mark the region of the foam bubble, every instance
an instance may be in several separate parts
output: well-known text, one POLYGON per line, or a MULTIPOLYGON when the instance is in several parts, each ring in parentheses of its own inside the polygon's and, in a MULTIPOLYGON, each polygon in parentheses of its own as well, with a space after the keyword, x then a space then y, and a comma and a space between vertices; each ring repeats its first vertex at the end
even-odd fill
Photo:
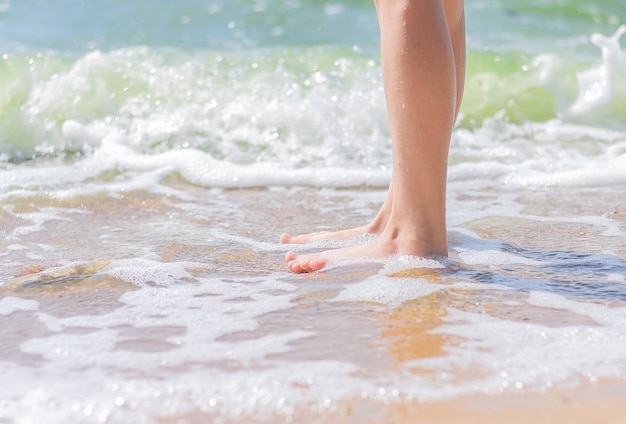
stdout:
POLYGON ((468 281, 463 281, 459 282, 455 282, 448 287, 455 289, 466 291, 482 291, 486 290, 493 291, 510 291, 515 290, 514 288, 492 283, 487 284, 483 283, 479 283, 468 281))
POLYGON ((451 157, 449 176, 451 188, 469 181, 473 189, 480 187, 481 182, 490 185, 496 184, 504 186, 544 186, 548 185, 569 186, 613 186, 626 183, 626 137, 620 127, 613 129, 580 124, 567 123, 557 119, 545 122, 528 122, 521 124, 508 123, 494 119, 485 121, 482 127, 470 132, 461 129, 455 135, 450 153, 451 157))
POLYGON ((447 259, 439 258, 440 259, 430 258, 426 258, 408 255, 394 255, 384 260, 384 266, 381 272, 387 274, 399 273, 400 272, 412 269, 442 269, 446 267, 447 259))
POLYGON ((359 283, 353 283, 344 287, 340 293, 332 301, 369 302, 374 302, 392 307, 396 307, 400 305, 405 301, 428 296, 445 288, 439 285, 428 282, 426 279, 416 278, 383 278, 378 276, 371 277, 359 283))
POLYGON ((177 171, 186 179, 192 183, 210 187, 233 188, 265 186, 300 185, 306 185, 313 184, 328 187, 347 187, 368 184, 378 186, 385 186, 388 182, 389 176, 387 171, 364 169, 350 169, 330 167, 293 169, 277 163, 263 163, 240 165, 214 159, 210 154, 194 149, 185 149, 170 151, 155 155, 138 154, 129 148, 111 139, 107 139, 98 155, 110 158, 117 163, 118 167, 131 171, 152 171, 161 169, 167 172, 177 171))
MULTIPOLYGON (((60 63, 55 74, 44 73, 24 87, 27 92, 26 100, 12 118, 24 133, 2 139, 24 139, 21 154, 54 154, 75 150, 91 153, 106 137, 123 135, 131 145, 144 153, 189 147, 210 153, 218 160, 231 164, 280 163, 286 168, 304 168, 314 162, 336 168, 355 165, 376 169, 390 155, 379 70, 365 55, 332 48, 320 48, 313 64, 310 55, 302 57, 300 50, 281 49, 229 54, 198 51, 191 55, 182 51, 166 52, 142 47, 114 50, 109 52, 93 51, 71 63, 60 63), (24 142, 44 140, 43 144, 30 147, 24 142), (256 59, 257 69, 249 66, 256 59)), ((60 62, 55 58, 47 58, 44 64, 60 62)))
MULTIPOLYGON (((13 215, 24 221, 30 221, 30 225, 22 225, 15 228, 10 234, 14 237, 21 237, 31 233, 41 231, 47 222, 52 221, 70 221, 70 219, 62 215, 62 212, 67 212, 67 210, 63 209, 48 207, 50 208, 43 208, 38 212, 13 213, 13 215)), ((68 212, 85 213, 84 211, 76 210, 71 210, 68 212)))
POLYGON ((191 273, 186 269, 196 267, 203 268, 202 264, 184 262, 164 263, 157 261, 144 258, 135 258, 131 259, 112 261, 108 274, 137 285, 155 284, 160 285, 168 285, 178 283, 182 281, 196 281, 191 273))
POLYGON ((620 39, 626 31, 626 26, 621 25, 612 36, 606 37, 597 33, 592 34, 591 39, 592 43, 602 50, 602 64, 598 67, 582 72, 578 74, 579 90, 578 97, 574 103, 565 113, 566 116, 575 117, 588 114, 593 110, 610 105, 615 94, 615 86, 618 81, 626 72, 626 64, 623 58, 623 53, 620 46, 620 39))
MULTIPOLYGON (((286 282, 283 273, 260 277, 208 278, 195 262, 162 263, 150 258, 116 260, 100 272, 135 282, 139 288, 122 294, 116 309, 102 314, 57 317, 27 305, 48 332, 20 343, 22 351, 45 359, 37 368, 25 365, 0 363, 1 374, 14 383, 4 388, 3 417, 45 417, 50 422, 121 421, 131 419, 138 422, 202 411, 227 419, 236 419, 251 414, 261 418, 278 414, 289 418, 296 408, 304 406, 324 410, 335 403, 362 398, 383 402, 402 400, 439 400, 480 393, 505 393, 543 390, 575 382, 580 378, 626 378, 624 338, 626 325, 624 309, 572 300, 545 292, 531 292, 525 303, 520 296, 504 302, 509 306, 561 309, 595 321, 597 325, 550 326, 446 308, 442 325, 428 332, 432 335, 440 334, 446 337, 445 355, 405 362, 391 370, 369 370, 349 361, 334 360, 284 359, 302 341, 320 334, 298 329, 272 332, 272 323, 262 326, 260 318, 295 307, 294 296, 301 294, 297 284, 286 282), (42 384, 43 389, 32 387, 33 380, 42 384), (415 367, 428 372, 414 373, 415 367)), ((383 308, 399 308, 402 303, 451 289, 502 291, 504 297, 514 289, 465 281, 447 285, 433 283, 425 278, 388 277, 389 267, 375 275, 346 284, 331 302, 376 302, 383 308)))
POLYGON ((542 262, 534 260, 510 253, 497 250, 474 250, 458 247, 453 250, 455 250, 459 258, 463 263, 471 265, 476 265, 480 264, 489 265, 519 264, 535 266, 542 265, 542 262))
MULTIPOLYGON (((17 373, 22 376, 19 382, 6 388, 5 393, 11 393, 10 400, 3 404, 3 410, 10 418, 26 412, 30 418, 45 414, 49 422, 78 422, 99 417, 135 416, 139 421, 163 414, 172 416, 196 410, 213 411, 219 416, 234 417, 243 414, 287 414, 303 402, 323 405, 327 400, 349 397, 355 386, 366 387, 370 383, 351 375, 358 369, 353 365, 338 361, 290 362, 270 359, 272 355, 288 352, 294 342, 315 334, 308 331, 297 330, 266 335, 252 333, 260 327, 256 318, 274 311, 292 307, 291 299, 295 286, 277 280, 249 278, 245 280, 202 279, 199 283, 178 283, 163 287, 145 286, 122 295, 120 307, 108 314, 57 317, 41 312, 37 316, 51 334, 26 340, 21 346, 22 351, 47 359, 38 370, 30 367, 0 364, 6 378, 17 373), (47 375, 45 389, 35 392, 27 381, 42 381, 35 373, 47 375), (80 372, 80 384, 67 384, 67 378, 80 372), (227 340, 224 336, 235 334, 248 335, 227 340), (74 329, 90 329, 78 333, 74 329)), ((139 262, 119 261, 111 268, 114 273, 125 267, 137 282, 154 278, 154 272, 137 276, 134 270, 139 262)))
POLYGON ((622 283, 622 282, 626 283, 626 277, 625 275, 615 274, 609 274, 607 277, 607 281, 609 282, 622 283))
POLYGON ((39 303, 33 300, 22 299, 20 298, 7 296, 0 299, 0 315, 7 316, 17 311, 36 311, 39 307, 39 303))
POLYGON ((119 300, 123 306, 108 314, 92 316, 87 315, 60 318, 44 313, 38 314, 38 319, 54 334, 47 337, 30 339, 21 346, 25 352, 42 355, 58 367, 101 367, 105 363, 128 371, 141 369, 148 371, 160 366, 163 360, 170 366, 228 360, 243 363, 255 363, 270 354, 288 351, 288 344, 297 339, 310 336, 310 332, 298 331, 248 338, 235 342, 219 341, 220 337, 238 332, 249 332, 259 327, 255 317, 274 311, 291 307, 291 292, 296 288, 290 284, 269 280, 232 281, 217 279, 203 279, 194 283, 179 281, 189 276, 184 264, 157 264, 143 260, 115 261, 107 273, 142 285, 139 289, 124 293, 119 300), (142 347, 142 340, 150 340, 151 328, 174 328, 172 335, 156 345, 159 349, 150 355, 142 347), (76 334, 68 330, 79 327, 93 329, 87 334, 76 334), (168 286, 149 286, 150 281, 168 286), (234 302, 230 300, 249 299, 250 301, 234 302), (123 349, 118 347, 125 344, 129 348, 123 349), (132 349, 133 343, 138 343, 137 348, 132 349), (99 352, 108 352, 104 358, 99 352))
MULTIPOLYGON (((481 314, 470 313, 449 309, 445 324, 431 332, 455 338, 456 342, 446 348, 448 355, 414 361, 407 365, 428 369, 451 376, 463 375, 461 382, 455 376, 447 381, 439 381, 442 392, 455 395, 472 393, 475 389, 485 394, 527 390, 546 390, 565 383, 573 383, 582 377, 595 381, 601 378, 607 379, 626 378, 626 347, 616 342, 626 336, 623 323, 623 310, 613 311, 601 305, 597 315, 619 319, 611 324, 603 318, 604 326, 562 326, 552 327, 520 321, 512 321, 500 319, 481 314)), ((551 307, 560 302, 553 296, 549 302, 542 302, 542 306, 551 307)))
POLYGON ((35 390, 21 384, 23 380, 36 379, 34 371, 26 370, 19 373, 17 369, 0 365, 0 369, 7 378, 16 378, 15 384, 22 392, 15 390, 16 396, 3 404, 3 416, 18 420, 22 417, 54 423, 93 422, 148 422, 163 417, 169 418, 192 413, 205 413, 225 419, 240 419, 254 416, 256 420, 275 420, 277 415, 288 421, 292 418, 295 409, 304 403, 322 411, 332 408, 335 400, 348 398, 359 389, 374 393, 376 389, 366 381, 353 375, 356 370, 352 365, 336 361, 318 361, 314 362, 282 363, 280 367, 268 366, 251 371, 233 370, 227 373, 170 373, 165 378, 156 379, 128 378, 121 381, 115 379, 115 375, 100 372, 94 368, 82 370, 80 376, 81 386, 68 384, 66 375, 44 366, 47 374, 54 376, 44 389, 35 390), (72 402, 66 402, 65 398, 71 396, 72 402))
POLYGON ((604 326, 613 327, 617 329, 626 329, 626 307, 608 308, 605 306, 591 303, 579 302, 571 300, 557 294, 540 292, 534 292, 529 295, 528 303, 534 305, 568 310, 580 315, 588 316, 604 326))
MULTIPOLYGON (((18 129, 19 134, 8 134, 1 140, 20 140, 21 146, 1 146, 8 158, 39 157, 37 163, 0 170, 1 198, 24 196, 36 190, 52 197, 63 198, 96 192, 147 189, 161 193, 163 177, 175 173, 194 184, 210 187, 236 187, 310 185, 330 187, 387 186, 390 178, 391 149, 379 67, 364 54, 339 52, 331 48, 320 49, 316 63, 305 63, 300 51, 270 51, 249 53, 255 58, 206 52, 174 54, 140 46, 104 52, 94 51, 67 64, 57 57, 45 57, 47 67, 37 79, 23 84, 28 94, 6 130, 18 129), (53 159, 79 152, 77 159, 63 163, 53 159), (122 173, 114 181, 102 178, 112 171, 122 173), (250 69, 251 59, 257 59, 258 70, 250 69)), ((506 112, 488 113, 477 123, 455 131, 450 150, 450 188, 471 181, 475 188, 485 185, 618 185, 626 182, 626 141, 620 123, 603 128, 603 120, 576 120, 576 124, 563 118, 544 121, 511 121, 506 112)), ((613 99, 620 97, 620 73, 614 72, 613 99)), ((617 34, 610 39, 618 44, 617 34)), ((602 65, 614 70, 617 65, 602 65)))
POLYGON ((95 134, 89 131, 85 126, 74 120, 69 119, 62 124, 61 131, 64 137, 68 138, 70 140, 75 140, 75 142, 86 143, 90 145, 96 145, 100 144, 100 138, 95 134))
POLYGON ((10 251, 15 251, 28 250, 28 247, 23 245, 13 244, 6 247, 6 249, 10 251))

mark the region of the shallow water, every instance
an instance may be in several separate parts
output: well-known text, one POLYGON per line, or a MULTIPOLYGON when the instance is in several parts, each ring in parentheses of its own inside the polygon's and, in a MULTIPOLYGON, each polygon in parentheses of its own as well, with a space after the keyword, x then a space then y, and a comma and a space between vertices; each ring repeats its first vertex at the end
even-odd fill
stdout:
POLYGON ((186 200, 133 191, 118 199, 105 196, 51 202, 37 198, 15 207, 12 231, 20 240, 4 240, 0 312, 3 316, 3 373, 11 383, 2 386, 3 419, 19 422, 25 417, 53 422, 109 422, 187 419, 296 419, 302 416, 337 417, 345 403, 366 399, 380 405, 406 400, 433 401, 475 394, 525 393, 626 378, 626 351, 621 341, 626 334, 626 253, 624 243, 626 208, 614 189, 593 190, 595 204, 585 206, 567 199, 589 196, 588 190, 547 190, 537 193, 483 192, 480 202, 492 211, 484 217, 462 212, 477 199, 464 191, 451 190, 455 224, 450 230, 451 258, 444 262, 406 258, 336 266, 322 273, 302 277, 285 272, 282 255, 287 248, 274 242, 284 227, 296 230, 311 228, 311 221, 344 225, 374 214, 384 191, 292 189, 205 190, 175 179, 168 185, 185 193, 186 200), (46 215, 45 231, 33 230, 31 218, 46 215))
POLYGON ((310 251, 359 241, 286 247, 277 243, 280 234, 352 227, 371 220, 383 200, 390 173, 390 142, 380 75, 376 18, 371 2, 256 1, 210 2, 187 0, 155 8, 151 2, 0 1, 0 338, 0 423, 271 421, 350 420, 351 405, 365 400, 374 409, 404 402, 430 402, 479 395, 526 394, 626 380, 626 143, 626 68, 620 30, 626 11, 620 2, 553 2, 468 1, 468 69, 466 97, 450 150, 448 209, 450 259, 439 261, 405 257, 334 264, 323 272, 304 276, 288 273, 283 258, 286 250, 310 251))

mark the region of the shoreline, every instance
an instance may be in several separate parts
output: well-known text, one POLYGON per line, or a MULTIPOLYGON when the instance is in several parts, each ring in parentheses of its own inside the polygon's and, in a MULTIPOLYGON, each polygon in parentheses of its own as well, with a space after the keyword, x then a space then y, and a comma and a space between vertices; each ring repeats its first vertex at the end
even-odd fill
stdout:
POLYGON ((159 419, 159 423, 193 424, 206 422, 237 423, 271 423, 322 424, 411 424, 419 423, 436 424, 552 424, 558 423, 577 424, 626 424, 626 379, 593 383, 587 383, 575 388, 553 389, 544 393, 531 392, 527 393, 492 395, 474 395, 439 401, 402 401, 395 403, 387 403, 360 399, 342 402, 323 408, 316 406, 298 408, 290 415, 227 417, 199 412, 159 419))
POLYGON ((533 393, 494 395, 477 395, 444 401, 428 402, 413 402, 387 406, 373 410, 357 402, 352 408, 352 416, 347 422, 380 423, 390 422, 397 423, 413 423, 418 422, 456 424, 485 424, 494 423, 520 424, 589 423, 599 424, 604 423, 619 424, 626 423, 626 380, 591 384, 585 384, 578 388, 566 389, 555 389, 545 393, 533 393))
POLYGON ((390 404, 365 400, 357 400, 332 407, 332 412, 320 416, 306 411, 295 412, 292 423, 335 423, 350 424, 354 423, 381 424, 385 423, 404 424, 422 423, 443 424, 553 424, 557 423, 580 424, 626 424, 626 379, 594 383, 586 383, 574 388, 553 389, 544 393, 533 392, 514 394, 488 395, 474 395, 439 401, 406 401, 390 404))
MULTIPOLYGON (((7 303, 3 349, 8 379, 23 379, 22 388, 6 386, 7 423, 29 418, 27 392, 40 389, 56 404, 41 409, 54 422, 84 422, 84 412, 71 409, 74 402, 110 414, 109 423, 139 420, 162 423, 251 422, 338 423, 525 423, 626 424, 626 386, 623 313, 626 297, 623 239, 626 205, 616 197, 617 188, 598 190, 593 202, 577 203, 575 198, 589 197, 591 189, 525 191, 520 193, 486 190, 479 202, 487 212, 470 208, 475 199, 457 189, 452 192, 457 224, 450 232, 456 266, 441 268, 381 269, 380 264, 350 265, 304 276, 287 273, 282 257, 287 247, 276 242, 280 230, 311 230, 345 226, 374 214, 384 193, 379 190, 254 189, 214 191, 208 197, 205 189, 178 180, 168 183, 188 195, 185 201, 145 191, 130 192, 118 199, 106 194, 61 200, 43 198, 15 201, 5 230, 20 236, 6 242, 3 296, 22 298, 22 303, 7 303), (505 369, 513 381, 530 382, 523 391, 487 396, 483 390, 500 390, 489 378, 505 369), (446 381, 448 392, 438 392, 437 380, 422 377, 455 370, 459 366, 455 381, 446 381), (378 387, 397 388, 402 396, 379 396, 378 387), (136 383, 164 395, 159 399, 134 388, 136 383), (123 405, 114 404, 119 394, 111 388, 124 386, 123 405), (460 393, 474 394, 440 401, 423 401, 460 393), (598 384, 583 379, 586 371, 597 372, 598 384), (56 377, 61 371, 73 378, 67 385, 56 377), (37 214, 49 214, 49 219, 35 227, 37 214), (172 382, 178 382, 176 394, 165 395, 172 382), (523 368, 542 371, 539 375, 520 373, 523 368), (56 351, 63 345, 71 360, 56 351), (556 389, 538 392, 556 381, 556 389), (91 380, 100 385, 85 391, 91 380), (177 365, 160 367, 161 360, 177 365), (475 373, 482 368, 485 379, 475 373)), ((304 246, 302 250, 315 250, 323 246, 304 246)))

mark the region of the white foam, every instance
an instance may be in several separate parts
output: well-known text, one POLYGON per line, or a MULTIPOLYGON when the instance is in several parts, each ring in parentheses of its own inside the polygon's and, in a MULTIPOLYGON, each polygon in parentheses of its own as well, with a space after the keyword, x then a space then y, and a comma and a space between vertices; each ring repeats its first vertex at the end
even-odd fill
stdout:
POLYGON ((388 258, 384 259, 384 266, 380 273, 387 274, 399 273, 406 270, 415 269, 442 269, 446 267, 447 259, 443 258, 426 258, 408 255, 395 255, 388 258))
MULTIPOLYGON (((25 352, 46 358, 40 368, 0 364, 4 378, 21 375, 16 384, 3 387, 3 413, 16 420, 25 411, 30 419, 45 415, 47 422, 81 422, 81 418, 90 421, 100 417, 137 417, 135 421, 150 420, 160 414, 180 414, 197 409, 215 411, 218 415, 235 417, 242 413, 287 414, 304 401, 322 405, 329 399, 339 399, 349 396, 355 386, 368 386, 367 382, 351 375, 356 369, 354 365, 336 361, 295 362, 272 360, 270 356, 290 351, 290 344, 315 333, 299 330, 267 335, 250 333, 259 328, 257 317, 292 306, 291 300, 295 286, 275 280, 259 279, 233 281, 217 279, 203 279, 196 284, 181 283, 160 287, 144 286, 121 296, 122 306, 107 314, 59 318, 41 312, 37 316, 51 334, 27 340, 20 347, 25 352), (179 329, 159 342, 167 350, 154 352, 121 347, 147 338, 153 328, 179 329), (42 380, 35 375, 45 375, 45 389, 35 391, 29 382, 42 380), (235 333, 252 334, 230 342, 220 338, 235 333), (80 373, 79 384, 70 383, 74 373, 80 373), (88 328, 89 332, 72 332, 76 328, 88 328), (234 302, 249 297, 252 301, 234 302)), ((134 272, 137 262, 118 261, 112 269, 118 274, 126 266, 135 281, 146 281, 153 278, 153 272, 137 277, 134 272)))
POLYGON ((81 385, 74 385, 68 382, 66 375, 45 365, 43 370, 52 377, 44 389, 33 389, 22 382, 37 378, 34 370, 21 370, 0 364, 0 370, 7 379, 14 380, 20 402, 9 400, 2 403, 2 416, 20 422, 26 417, 33 422, 45 421, 50 424, 96 422, 152 422, 160 417, 171 417, 200 412, 215 415, 224 419, 239 419, 243 416, 264 421, 276 420, 276 414, 287 421, 291 420, 295 409, 303 403, 322 411, 331 408, 336 400, 348 398, 358 388, 374 393, 375 389, 367 381, 351 375, 357 370, 349 364, 332 361, 317 361, 312 363, 304 362, 293 363, 285 362, 278 366, 266 366, 253 371, 234 370, 228 373, 212 372, 206 369, 201 373, 167 373, 165 379, 126 378, 118 381, 115 374, 104 373, 99 369, 83 369, 80 374, 81 385), (65 402, 66 397, 71 397, 72 402, 65 402))
POLYGON ((582 72, 578 74, 579 90, 578 97, 574 103, 565 113, 565 115, 575 117, 588 114, 592 110, 606 106, 611 104, 615 91, 615 85, 618 79, 626 73, 626 65, 623 58, 623 54, 620 45, 620 39, 626 31, 626 25, 621 25, 612 36, 606 37, 597 33, 592 34, 591 41, 602 51, 602 64, 598 67, 582 72))
MULTIPOLYGON (((177 172, 192 183, 210 187, 234 187, 304 185, 332 187, 387 186, 390 177, 391 147, 379 66, 364 55, 350 55, 327 48, 318 52, 323 58, 335 57, 333 66, 318 64, 303 72, 300 53, 287 50, 254 52, 228 55, 206 52, 168 54, 145 46, 107 51, 92 51, 71 63, 50 58, 55 75, 32 80, 25 103, 15 111, 16 127, 24 127, 24 134, 10 135, 4 139, 19 139, 21 155, 82 151, 85 157, 64 165, 59 159, 46 162, 39 157, 36 166, 10 166, 0 171, 0 198, 21 197, 36 191, 54 197, 138 189, 163 190, 162 177, 177 172), (108 171, 122 172, 113 182, 97 180, 108 171), (256 59, 263 72, 250 72, 250 61, 256 59), (31 150, 27 143, 41 143, 31 150)), ((611 38, 595 34, 590 38, 601 50, 602 64, 582 74, 578 102, 562 106, 561 118, 545 122, 509 123, 504 112, 486 118, 480 128, 456 130, 451 145, 450 181, 457 184, 471 180, 475 188, 488 185, 617 185, 626 183, 626 143, 622 124, 604 128, 602 120, 571 120, 572 116, 583 117, 626 96, 623 55, 619 43, 625 27, 621 26, 611 38)), ((544 87, 561 78, 549 56, 539 56, 535 67, 544 87)))
POLYGON ((482 127, 473 131, 459 130, 453 138, 450 153, 452 163, 449 167, 450 188, 467 186, 470 190, 476 190, 484 186, 580 186, 615 186, 626 183, 626 135, 621 128, 612 129, 564 122, 558 119, 545 122, 528 122, 521 124, 506 123, 496 119, 486 119, 482 127), (502 145, 507 146, 503 152, 502 145))
POLYGON ((113 276, 137 285, 155 284, 160 285, 168 285, 178 283, 182 281, 196 281, 191 273, 186 269, 196 267, 202 268, 203 264, 185 262, 165 263, 155 260, 151 260, 147 258, 135 258, 122 260, 112 261, 108 273, 113 276))
POLYGON ((609 282, 624 283, 622 282, 626 283, 626 275, 622 275, 613 273, 607 276, 607 281, 609 282))
POLYGON ((163 287, 142 286, 137 290, 124 293, 120 300, 125 306, 105 315, 59 318, 40 312, 39 318, 54 335, 49 337, 29 340, 21 346, 24 351, 42 355, 58 366, 73 367, 103 366, 103 362, 130 370, 143 369, 147 371, 159 366, 164 359, 172 366, 188 363, 229 360, 247 363, 258 361, 268 354, 286 352, 288 342, 311 335, 307 332, 298 331, 234 342, 221 342, 217 340, 222 336, 238 332, 252 331, 259 327, 255 317, 274 311, 291 307, 290 298, 295 286, 277 281, 247 281, 231 282, 218 279, 203 279, 195 284, 183 283, 179 280, 188 276, 183 264, 155 264, 148 261, 126 260, 113 263, 110 274, 137 284, 153 282, 168 285, 163 287), (174 350, 165 355, 114 349, 118 342, 142 336, 125 336, 123 331, 117 328, 130 326, 138 329, 157 327, 180 327, 183 331, 166 339, 174 350), (76 327, 92 328, 92 332, 85 334, 64 333, 64 329, 70 329, 76 327), (239 298, 252 298, 249 302, 228 302, 239 298), (286 294, 266 294, 270 291, 278 290, 286 294), (106 358, 102 357, 98 352, 107 352, 106 358))
POLYGON ((596 304, 570 300, 562 296, 551 293, 539 292, 534 292, 529 295, 528 303, 537 306, 564 309, 580 315, 586 316, 605 326, 620 328, 626 332, 626 307, 611 308, 601 305, 596 304))
POLYGON ((39 309, 39 304, 37 301, 8 296, 6 297, 0 298, 0 315, 7 316, 17 311, 35 311, 39 309))
MULTIPOLYGON (((390 149, 384 136, 376 141, 376 152, 355 162, 355 151, 334 152, 319 156, 324 148, 317 146, 317 160, 309 159, 303 164, 304 151, 285 157, 280 143, 266 145, 263 149, 276 150, 274 155, 253 160, 236 158, 238 152, 219 159, 211 152, 187 144, 163 151, 149 149, 144 145, 163 135, 130 134, 120 135, 123 131, 101 123, 81 124, 76 121, 67 121, 63 128, 64 137, 80 139, 91 147, 85 157, 69 164, 63 164, 53 161, 46 165, 11 167, 0 171, 0 199, 28 196, 34 189, 54 198, 65 198, 97 192, 118 192, 142 189, 180 196, 184 195, 160 183, 163 177, 177 172, 190 182, 207 187, 235 188, 240 187, 310 185, 329 187, 351 187, 364 185, 386 188, 390 179, 390 149), (97 177, 111 170, 121 171, 122 175, 112 181, 99 181, 97 177)), ((474 190, 486 185, 557 186, 595 186, 618 185, 626 183, 626 141, 623 131, 563 122, 559 120, 516 124, 487 119, 482 127, 472 131, 458 130, 453 137, 449 175, 451 190, 470 184, 474 190)), ((296 138, 285 143, 304 149, 307 140, 296 138)), ((234 148, 222 139, 216 149, 220 151, 234 148)))
MULTIPOLYGON (((339 182, 348 169, 372 170, 378 168, 390 154, 384 100, 378 67, 360 55, 345 56, 333 66, 318 70, 307 77, 302 75, 299 54, 284 49, 231 55, 225 61, 222 53, 196 51, 192 56, 180 51, 171 55, 143 47, 131 47, 108 52, 92 51, 70 64, 58 63, 59 71, 51 77, 34 80, 27 100, 15 118, 18 123, 27 122, 34 133, 44 133, 46 142, 36 148, 43 153, 53 153, 58 149, 84 149, 89 155, 108 138, 124 136, 125 143, 143 154, 163 150, 155 147, 168 145, 175 136, 173 152, 181 148, 217 153, 215 160, 233 166, 235 171, 241 171, 238 166, 261 164, 273 164, 277 173, 290 169, 306 169, 313 161, 319 167, 345 171, 336 175, 339 182), (250 72, 250 61, 255 54, 264 69, 260 72, 250 72), (57 127, 48 124, 50 116, 62 124, 57 127)), ((230 178, 237 177, 247 181, 245 172, 230 172, 230 178)), ((307 173, 298 179, 306 178, 306 184, 313 184, 307 173)), ((322 56, 333 56, 333 52, 319 51, 322 56)), ((238 186, 230 181, 219 185, 238 186)), ((342 184, 334 180, 330 186, 342 184)), ((349 177, 343 184, 352 184, 349 177)), ((315 175, 324 178, 324 172, 315 175)))
POLYGON ((76 121, 72 120, 67 120, 62 124, 61 131, 63 136, 75 142, 84 143, 95 146, 100 144, 101 139, 95 134, 91 132, 83 125, 76 121))
POLYGON ((10 251, 17 251, 28 250, 28 246, 15 244, 13 244, 6 247, 6 249, 10 251))
POLYGON ((549 174, 541 173, 531 173, 516 180, 523 185, 548 185, 571 186, 617 186, 626 183, 626 155, 622 155, 617 157, 606 157, 604 162, 601 167, 596 160, 579 165, 578 169, 569 169, 549 174))
POLYGON ((258 241, 250 238, 235 235, 226 233, 215 229, 211 229, 207 232, 213 237, 218 240, 233 242, 240 244, 251 246, 256 251, 275 251, 281 248, 281 245, 277 243, 271 243, 258 241))
POLYGON ((535 266, 538 265, 542 265, 542 262, 534 260, 510 253, 497 250, 475 250, 458 247, 454 248, 459 258, 463 263, 471 265, 476 265, 480 264, 489 265, 519 264, 535 266))
POLYGON ((338 295, 332 301, 363 302, 373 302, 393 307, 397 307, 406 301, 428 296, 436 292, 443 290, 444 286, 437 285, 429 282, 425 279, 417 278, 383 278, 378 276, 365 279, 363 282, 346 285, 338 295))
MULTIPOLYGON (((524 322, 509 321, 480 314, 463 312, 451 309, 445 319, 446 323, 432 332, 453 338, 454 342, 446 347, 447 355, 414 361, 407 365, 437 371, 437 375, 462 376, 436 382, 442 392, 457 395, 477 391, 481 393, 496 393, 527 390, 546 390, 558 385, 576 383, 581 377, 593 381, 600 379, 626 379, 626 346, 618 342, 626 336, 622 318, 606 326, 570 326, 552 327, 524 322)), ((614 311, 602 306, 601 315, 617 319, 624 310, 614 311)), ((548 302, 544 307, 553 307, 553 302, 548 302)))
POLYGON ((130 171, 153 171, 161 168, 166 173, 175 170, 192 183, 210 187, 230 188, 245 187, 292 185, 306 185, 313 184, 328 187, 347 187, 368 184, 376 186, 387 186, 389 179, 389 172, 366 169, 351 169, 332 167, 316 167, 297 169, 291 169, 283 164, 275 163, 263 163, 240 165, 214 159, 211 155, 195 149, 184 149, 153 155, 138 154, 118 141, 108 138, 97 155, 109 157, 116 162, 117 166, 130 171))
MULTIPOLYGON (((397 273, 412 269, 433 269, 444 268, 446 259, 425 258, 415 256, 398 254, 387 257, 380 257, 368 256, 351 259, 347 259, 329 252, 327 256, 328 264, 319 272, 324 272, 332 269, 354 265, 372 265, 370 264, 382 265, 381 269, 383 274, 397 273)), ((288 245, 291 250, 298 251, 308 251, 312 246, 319 247, 321 246, 333 248, 339 248, 361 243, 362 240, 370 240, 376 236, 365 235, 345 240, 337 241, 323 241, 311 244, 297 245, 288 245)))
MULTIPOLYGON (((115 260, 103 273, 134 282, 139 288, 121 295, 117 308, 104 314, 58 317, 38 310, 35 303, 19 303, 47 328, 47 333, 21 343, 21 351, 45 359, 36 367, 0 362, 0 373, 13 384, 0 388, 0 417, 19 422, 19 417, 46 418, 46 422, 153 421, 161 415, 170 417, 194 411, 214 412, 219 417, 236 419, 246 413, 265 418, 277 413, 289 418, 297 407, 326 409, 335 403, 361 398, 384 402, 403 400, 437 400, 480 393, 524 392, 530 390, 543 390, 584 379, 626 378, 626 349, 621 341, 626 337, 626 310, 567 299, 550 293, 532 292, 526 302, 534 307, 566 310, 598 323, 586 325, 548 326, 447 309, 443 325, 429 332, 446 336, 445 355, 405 363, 391 371, 366 369, 353 363, 336 360, 302 360, 280 359, 298 343, 318 334, 298 329, 279 332, 260 326, 260 318, 294 307, 293 297, 301 293, 297 285, 285 282, 283 274, 259 277, 205 278, 195 262, 163 263, 150 258, 115 260), (432 372, 415 374, 411 369, 415 367, 432 372), (151 340, 157 343, 157 349, 149 350, 151 340)), ((388 268, 363 280, 346 284, 332 302, 376 302, 386 309, 448 289, 494 290, 511 292, 512 288, 464 281, 449 285, 433 283, 424 278, 387 277, 388 268)), ((0 309, 15 310, 15 300, 1 301, 0 309)), ((504 303, 521 307, 526 305, 517 297, 504 303)))
POLYGON ((514 288, 492 283, 487 284, 483 283, 479 283, 468 281, 464 281, 460 282, 456 282, 448 286, 453 289, 457 289, 467 291, 477 291, 481 290, 498 291, 510 291, 515 290, 514 288))

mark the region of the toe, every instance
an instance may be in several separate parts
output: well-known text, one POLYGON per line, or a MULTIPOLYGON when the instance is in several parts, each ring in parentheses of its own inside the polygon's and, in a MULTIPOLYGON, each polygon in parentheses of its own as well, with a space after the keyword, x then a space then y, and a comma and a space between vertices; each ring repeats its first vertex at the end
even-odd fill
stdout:
POLYGON ((295 273, 308 273, 318 271, 325 267, 328 262, 326 259, 313 257, 312 258, 302 257, 298 257, 288 262, 288 266, 291 271, 295 273))
MULTIPOLYGON (((286 242, 285 240, 284 244, 288 243, 291 244, 304 244, 308 243, 306 236, 300 235, 293 236, 286 234, 289 237, 285 237, 286 242)), ((281 236, 281 243, 283 239, 281 236)))
POLYGON ((310 265, 311 263, 310 259, 299 263, 301 271, 302 272, 309 273, 307 272, 312 272, 313 270, 310 265))
POLYGON ((287 244, 291 243, 292 236, 287 233, 283 233, 280 237, 280 243, 283 244, 287 244))
POLYGON ((285 259, 288 263, 294 261, 297 257, 296 253, 292 252, 294 251, 290 251, 286 253, 285 258, 285 259))
POLYGON ((288 266, 292 272, 297 273, 302 273, 306 272, 302 267, 301 263, 299 261, 295 260, 294 260, 290 262, 289 262, 288 266))
POLYGON ((328 261, 325 259, 315 259, 317 260, 310 261, 309 264, 311 271, 318 271, 325 267, 327 265, 328 261))

